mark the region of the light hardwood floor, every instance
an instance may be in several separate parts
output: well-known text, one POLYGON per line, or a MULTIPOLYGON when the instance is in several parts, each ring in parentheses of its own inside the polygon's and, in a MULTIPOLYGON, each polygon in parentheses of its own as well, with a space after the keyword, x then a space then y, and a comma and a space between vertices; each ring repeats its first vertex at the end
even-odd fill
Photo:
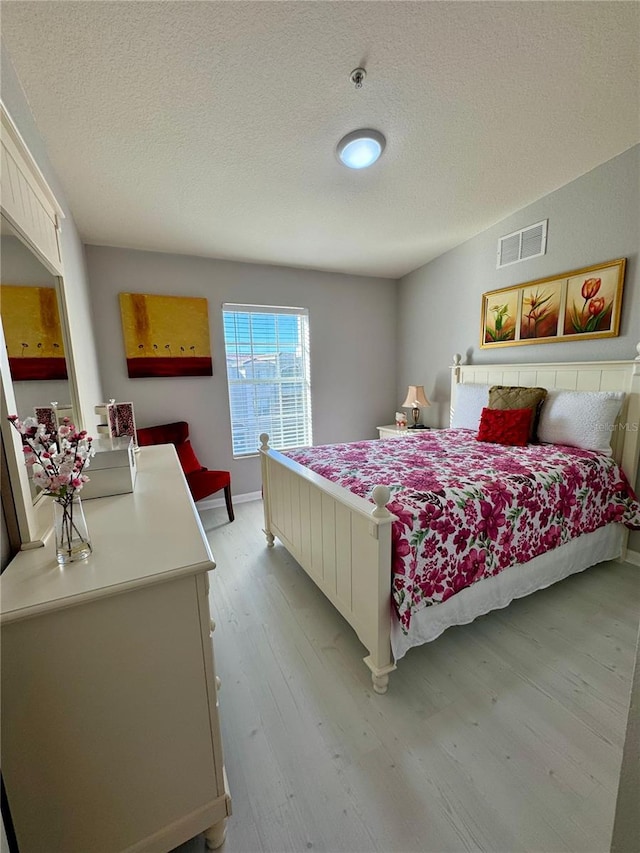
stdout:
MULTIPOLYGON (((225 757, 233 804, 224 853, 305 853, 310 850, 332 853, 442 853, 452 851, 600 853, 609 850, 628 707, 640 602, 640 568, 614 563, 601 565, 466 625, 450 629, 437 641, 409 652, 392 675, 387 696, 373 694, 368 670, 361 660, 365 652, 355 635, 280 544, 268 550, 262 532, 261 502, 237 505, 235 522, 229 525, 223 508, 201 514, 218 566, 211 576, 211 604, 217 627, 214 636, 217 669, 222 681, 220 697, 225 757)), ((177 849, 182 853, 202 853, 205 841, 200 836, 177 849)))

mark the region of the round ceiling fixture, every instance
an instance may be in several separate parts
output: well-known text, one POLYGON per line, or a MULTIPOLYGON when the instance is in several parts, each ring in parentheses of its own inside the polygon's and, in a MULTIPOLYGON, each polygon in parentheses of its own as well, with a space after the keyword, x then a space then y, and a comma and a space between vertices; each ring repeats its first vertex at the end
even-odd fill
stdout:
POLYGON ((362 169, 373 165, 380 157, 385 147, 386 141, 384 136, 380 132, 369 129, 363 129, 349 133, 341 139, 337 146, 337 155, 341 162, 346 166, 352 169, 362 169))

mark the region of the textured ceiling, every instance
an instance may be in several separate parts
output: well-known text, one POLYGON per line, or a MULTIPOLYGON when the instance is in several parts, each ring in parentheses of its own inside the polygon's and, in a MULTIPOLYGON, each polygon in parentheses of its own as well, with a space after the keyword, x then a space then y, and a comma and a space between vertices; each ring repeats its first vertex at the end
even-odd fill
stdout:
POLYGON ((640 141, 640 4, 633 2, 300 2, 2 2, 3 38, 85 242, 394 277, 404 274, 640 141), (360 173, 340 166, 333 151, 342 135, 359 127, 374 127, 385 133, 388 145, 378 165, 360 173), (357 92, 349 81, 349 72, 360 64, 367 68, 365 86, 357 92))

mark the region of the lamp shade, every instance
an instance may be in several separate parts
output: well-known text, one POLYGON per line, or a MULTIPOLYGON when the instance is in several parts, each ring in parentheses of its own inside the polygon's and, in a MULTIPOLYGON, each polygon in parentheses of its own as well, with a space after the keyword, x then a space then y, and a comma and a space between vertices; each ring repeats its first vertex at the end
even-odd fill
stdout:
POLYGON ((402 405, 403 407, 420 408, 430 406, 430 403, 425 394, 424 386, 410 385, 409 384, 406 399, 402 405))

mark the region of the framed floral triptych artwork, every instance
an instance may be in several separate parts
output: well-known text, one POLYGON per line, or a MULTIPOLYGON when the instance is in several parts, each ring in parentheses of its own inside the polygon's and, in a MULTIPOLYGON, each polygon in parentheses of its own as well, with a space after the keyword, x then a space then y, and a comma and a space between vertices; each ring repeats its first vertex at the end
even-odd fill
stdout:
POLYGON ((482 299, 481 348, 522 344, 533 344, 618 336, 626 259, 622 258, 599 265, 484 293, 482 299))

